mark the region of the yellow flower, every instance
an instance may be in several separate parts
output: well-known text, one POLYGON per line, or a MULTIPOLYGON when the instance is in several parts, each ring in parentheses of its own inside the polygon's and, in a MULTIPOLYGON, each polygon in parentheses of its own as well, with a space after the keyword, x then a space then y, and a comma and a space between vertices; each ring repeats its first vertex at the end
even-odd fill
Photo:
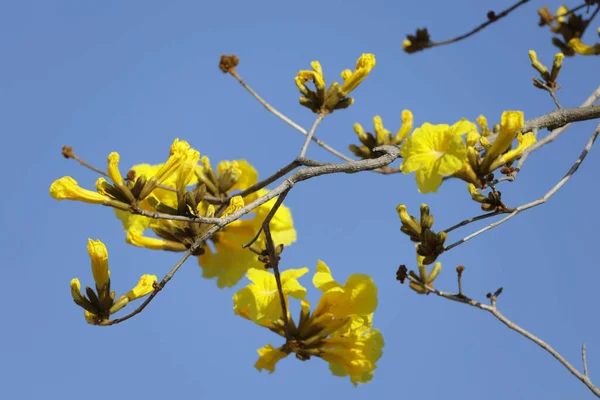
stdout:
POLYGON ((413 115, 411 111, 407 110, 403 110, 401 116, 402 125, 393 139, 393 143, 398 145, 409 135, 412 129, 413 125, 413 115))
POLYGON ((517 148, 510 150, 505 153, 501 155, 494 161, 490 167, 490 170, 493 170, 514 160, 522 155, 522 154, 527 148, 536 143, 536 138, 532 131, 527 133, 528 134, 523 134, 519 132, 517 136, 517 148))
POLYGON ((108 268, 108 254, 106 246, 99 240, 88 239, 88 246, 87 246, 92 265, 92 272, 97 288, 100 290, 109 282, 110 272, 108 268))
POLYGON ((565 15, 568 14, 569 11, 567 7, 563 5, 562 5, 557 9, 556 16, 556 20, 560 23, 565 23, 566 21, 565 15))
POLYGON ((284 352, 279 348, 273 348, 273 346, 269 344, 257 350, 258 355, 259 353, 259 358, 255 364, 255 368, 259 371, 265 369, 269 371, 269 373, 273 373, 275 369, 277 362, 286 357, 289 353, 284 352))
POLYGON ((597 43, 593 46, 588 45, 581 42, 580 38, 574 38, 568 41, 568 47, 577 53, 583 55, 600 55, 600 43, 597 43))
POLYGON ((404 159, 400 169, 406 174, 416 171, 416 179, 419 191, 423 193, 436 192, 441 183, 444 176, 450 176, 462 168, 467 155, 466 145, 463 140, 462 135, 470 131, 473 124, 464 119, 451 126, 445 124, 435 125, 427 123, 416 129, 411 136, 406 139, 400 149, 400 154, 404 159))
POLYGON ((121 309, 130 302, 145 296, 153 292, 154 290, 154 285, 157 281, 157 277, 155 275, 151 275, 145 274, 140 279, 137 285, 133 288, 126 294, 119 297, 110 310, 111 314, 116 312, 121 309))
POLYGON ((108 173, 109 177, 113 182, 115 184, 123 184, 123 179, 119 170, 118 164, 120 160, 119 154, 115 152, 111 152, 108 157, 108 173))
MULTIPOLYGON (((227 287, 235 285, 250 268, 264 268, 257 255, 241 246, 251 241, 261 227, 263 221, 277 199, 273 199, 256 209, 249 215, 255 218, 236 220, 211 237, 212 246, 206 245, 198 251, 198 260, 205 278, 217 278, 218 287, 227 287)), ((210 161, 206 156, 202 157, 203 164, 196 167, 191 178, 179 178, 180 174, 188 175, 186 164, 190 159, 195 160, 197 155, 179 141, 172 148, 172 154, 180 154, 185 151, 188 158, 181 165, 180 169, 161 183, 168 187, 182 189, 184 184, 191 185, 206 183, 209 194, 231 196, 230 192, 236 190, 244 190, 258 182, 258 173, 246 160, 224 161, 218 164, 216 173, 210 165, 210 161)), ((213 225, 161 220, 156 220, 126 212, 117 211, 117 216, 122 222, 127 235, 127 242, 137 246, 155 250, 185 251, 197 236, 213 225), (148 237, 144 233, 149 228, 160 238, 148 237)), ((297 238, 289 208, 282 205, 276 213, 270 225, 275 244, 289 245, 297 238)), ((245 197, 233 196, 228 206, 220 216, 223 217, 237 211, 247 204, 269 192, 263 189, 245 197)), ((177 192, 156 187, 151 196, 158 202, 174 209, 178 208, 177 192)), ((152 176, 164 169, 163 165, 140 164, 132 168, 136 176, 152 176)), ((215 208, 203 201, 197 206, 199 215, 214 216, 215 208)), ((141 207, 150 211, 155 211, 146 199, 141 203, 141 207)), ((260 236, 257 245, 264 247, 264 235, 260 236)))
POLYGON ((324 339, 322 347, 323 351, 322 358, 330 364, 330 369, 335 376, 349 376, 353 385, 356 386, 360 383, 366 383, 372 380, 373 375, 376 368, 376 363, 382 355, 382 349, 384 346, 384 340, 382 334, 377 329, 359 328, 344 336, 324 339))
POLYGON ((315 310, 315 314, 331 313, 335 318, 340 318, 346 315, 368 315, 373 313, 377 306, 377 287, 370 276, 362 274, 352 274, 347 280, 344 287, 334 280, 328 267, 323 261, 318 260, 316 272, 313 278, 313 283, 315 287, 324 292, 315 310))
POLYGON ((92 204, 104 204, 110 200, 109 198, 98 193, 81 188, 73 178, 68 175, 53 182, 50 188, 50 196, 58 200, 73 200, 80 201, 92 204))
POLYGON ((189 148, 186 152, 184 161, 183 161, 176 179, 176 187, 179 192, 185 193, 187 187, 193 179, 195 170, 198 165, 200 158, 200 154, 197 150, 189 148))
POLYGON ((342 75, 344 82, 341 87, 342 93, 346 96, 351 92, 365 79, 376 64, 376 60, 374 54, 362 54, 357 61, 355 71, 350 74, 346 73, 342 75))
MULTIPOLYGON (((348 376, 354 385, 371 381, 376 364, 381 356, 384 343, 381 333, 372 327, 373 313, 377 305, 377 289, 371 278, 365 275, 351 275, 343 286, 334 280, 329 269, 325 263, 319 260, 313 282, 323 293, 319 304, 311 315, 309 302, 302 299, 300 319, 295 324, 288 312, 291 339, 278 349, 269 344, 258 350, 259 356, 255 366, 260 371, 265 369, 273 373, 277 362, 295 352, 297 359, 306 360, 313 356, 322 358, 329 363, 332 373, 337 376, 348 376)), ((261 284, 256 286, 253 293, 247 288, 246 293, 234 296, 234 309, 237 314, 245 318, 256 321, 252 316, 254 303, 258 303, 257 298, 266 298, 271 291, 278 294, 273 275, 268 272, 261 284)), ((282 325, 281 308, 263 317, 258 324, 285 337, 282 325)), ((305 268, 301 270, 292 270, 294 278, 306 272, 305 268)), ((269 302, 275 302, 277 298, 271 298, 269 302)), ((295 298, 304 297, 304 289, 302 295, 295 298)), ((258 277, 263 277, 262 270, 258 277)))
POLYGON ((489 129, 488 125, 487 120, 484 115, 480 115, 476 120, 477 123, 480 127, 481 132, 481 136, 486 137, 491 135, 494 133, 489 129))
MULTIPOLYGON (((251 320, 258 323, 264 320, 275 321, 282 316, 281 304, 278 290, 274 274, 269 271, 252 268, 245 274, 252 283, 234 294, 233 298, 234 304, 234 310, 238 315, 247 316, 251 320)), ((301 269, 291 269, 281 272, 281 278, 282 288, 287 300, 287 294, 297 299, 303 299, 306 294, 306 289, 296 280, 308 272, 308 268, 301 269)))
POLYGON ((503 153, 509 148, 517 133, 522 128, 524 121, 524 115, 522 111, 506 111, 502 113, 500 130, 493 144, 486 152, 480 168, 480 172, 486 173, 492 170, 490 168, 493 162, 503 153))
POLYGON ((148 237, 134 231, 135 230, 127 231, 126 238, 126 242, 137 247, 141 247, 153 250, 160 250, 180 252, 187 250, 186 246, 182 243, 164 239, 148 237))
POLYGON ((75 278, 71 280, 70 284, 71 294, 75 303, 85 310, 84 316, 88 323, 96 325, 101 325, 108 320, 110 315, 118 311, 131 301, 147 295, 154 290, 153 284, 158 280, 155 275, 143 275, 137 285, 125 295, 120 296, 115 303, 115 292, 111 292, 110 283, 110 272, 108 268, 108 253, 105 245, 99 240, 94 241, 88 238, 88 252, 91 258, 92 272, 96 285, 96 291, 86 286, 86 291, 87 297, 81 293, 81 285, 79 279, 75 278))
POLYGON ((73 279, 72 279, 70 284, 71 292, 74 301, 78 304, 83 301, 85 301, 85 297, 81 294, 81 285, 79 279, 75 278, 73 279))

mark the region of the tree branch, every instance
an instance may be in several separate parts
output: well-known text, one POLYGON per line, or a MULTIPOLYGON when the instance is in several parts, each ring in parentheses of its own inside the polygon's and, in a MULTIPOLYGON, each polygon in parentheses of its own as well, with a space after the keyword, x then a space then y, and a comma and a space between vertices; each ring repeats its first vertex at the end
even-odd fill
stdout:
POLYGON ((496 306, 496 300, 501 288, 493 295, 488 293, 488 298, 490 298, 491 305, 487 305, 463 295, 462 292, 458 294, 443 292, 422 282, 407 274, 406 279, 422 287, 429 293, 433 293, 440 297, 456 302, 466 304, 479 309, 489 312, 497 319, 509 328, 515 331, 530 340, 549 353, 590 389, 596 396, 600 397, 600 389, 593 384, 587 375, 581 373, 568 362, 564 357, 548 344, 536 336, 511 321, 501 313, 496 306))
POLYGON ((457 42, 465 39, 473 35, 506 16, 516 9, 528 2, 530 0, 521 0, 507 9, 503 11, 500 14, 496 14, 492 11, 488 12, 488 20, 478 26, 472 30, 462 35, 446 40, 438 42, 430 42, 425 45, 424 48, 431 48, 449 44, 457 42))
POLYGON ((316 119, 307 135, 304 143, 302 147, 300 152, 299 157, 303 158, 306 154, 309 145, 311 140, 313 137, 317 127, 324 118, 326 114, 320 113, 319 113, 316 119))
MULTIPOLYGON (((227 71, 257 100, 270 112, 307 137, 309 136, 309 132, 270 105, 251 88, 238 74, 234 69, 227 71)), ((325 143, 313 135, 310 139, 332 154, 346 161, 352 161, 352 159, 346 156, 325 143)))

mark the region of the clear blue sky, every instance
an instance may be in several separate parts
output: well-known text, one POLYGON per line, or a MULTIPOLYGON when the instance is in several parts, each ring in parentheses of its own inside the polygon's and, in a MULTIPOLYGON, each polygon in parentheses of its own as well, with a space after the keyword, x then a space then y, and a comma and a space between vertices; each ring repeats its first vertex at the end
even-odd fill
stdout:
MULTIPOLYGON (((370 129, 377 113, 391 130, 397 129, 402 108, 413 111, 416 122, 448 123, 485 114, 492 123, 506 109, 522 109, 527 119, 549 112, 554 107, 548 95, 533 88, 527 51, 533 47, 548 65, 555 53, 547 29, 537 28, 539 2, 530 2, 508 19, 463 42, 410 56, 400 50, 404 34, 428 25, 435 41, 459 34, 483 20, 491 2, 459 1, 448 2, 334 1, 277 2, 41 1, 4 2, 0 10, 0 99, 4 181, 1 212, 2 318, 0 333, 0 378, 4 399, 77 398, 211 399, 236 397, 301 399, 312 398, 446 398, 479 399, 534 398, 557 399, 590 397, 587 389, 546 353, 481 311, 431 296, 418 296, 394 279, 400 263, 414 266, 414 246, 400 232, 395 206, 404 202, 414 213, 423 201, 431 205, 438 230, 480 212, 461 182, 444 183, 438 195, 419 195, 413 176, 363 174, 323 177, 297 185, 286 200, 294 215, 299 241, 285 250, 283 268, 309 267, 312 273, 301 280, 316 299, 310 280, 318 258, 327 262, 340 282, 353 272, 371 273, 379 287, 380 301, 374 324, 385 334, 386 346, 373 382, 355 389, 347 379, 332 377, 325 362, 315 359, 303 363, 291 357, 279 363, 273 376, 255 371, 256 349, 268 343, 279 345, 279 337, 232 314, 232 290, 219 290, 213 281, 204 280, 196 264, 187 263, 150 307, 136 318, 111 329, 88 326, 70 297, 69 282, 74 276, 91 283, 86 238, 100 238, 109 248, 113 284, 119 292, 127 291, 142 273, 165 274, 179 257, 129 247, 111 209, 50 199, 47 191, 52 180, 70 174, 83 185, 92 186, 98 176, 61 157, 60 146, 67 144, 88 161, 103 167, 108 153, 119 150, 124 167, 141 162, 161 162, 174 137, 185 139, 213 160, 245 158, 265 177, 292 159, 300 149, 304 137, 268 113, 233 80, 217 70, 219 55, 235 53, 241 58, 239 73, 263 96, 297 122, 308 127, 314 115, 298 105, 293 77, 313 60, 320 60, 330 81, 365 51, 377 55, 377 67, 355 94, 355 105, 326 119, 317 136, 343 151, 355 138, 351 125, 357 121, 370 129)), ((595 249, 600 218, 596 212, 599 151, 594 149, 576 176, 548 203, 444 255, 438 287, 452 291, 456 288, 455 266, 465 264, 465 293, 480 299, 502 285, 505 290, 498 303, 508 317, 545 339, 579 368, 581 341, 587 342, 590 374, 600 384, 600 345, 597 286, 600 275, 595 249)), ((501 187, 507 204, 516 205, 541 197, 568 170, 593 131, 593 123, 582 123, 529 159, 517 182, 501 187)), ((564 60, 559 96, 564 106, 578 106, 598 84, 598 59, 580 57, 564 60)), ((334 158, 316 146, 310 146, 309 157, 330 161, 334 158)), ((477 229, 477 224, 450 235, 453 241, 477 229)), ((492 2, 497 11, 513 3, 505 0, 492 2)))

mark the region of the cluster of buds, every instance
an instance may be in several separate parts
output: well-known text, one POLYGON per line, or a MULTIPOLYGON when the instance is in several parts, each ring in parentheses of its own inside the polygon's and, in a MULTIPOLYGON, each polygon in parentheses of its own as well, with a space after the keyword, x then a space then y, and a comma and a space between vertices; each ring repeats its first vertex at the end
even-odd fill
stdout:
MULTIPOLYGON (((551 31, 561 36, 562 40, 557 37, 552 37, 552 43, 556 46, 567 56, 572 56, 576 54, 587 55, 596 55, 600 54, 600 42, 592 46, 582 43, 581 38, 591 21, 592 17, 585 19, 582 13, 578 13, 569 10, 566 6, 563 5, 558 8, 556 14, 552 14, 549 10, 547 5, 537 11, 540 17, 539 26, 549 25, 551 31)), ((600 7, 600 0, 586 0, 587 8, 595 4, 600 7)))
POLYGON ((495 139, 492 144, 488 139, 492 131, 487 127, 487 120, 481 115, 477 120, 482 132, 481 136, 475 128, 467 134, 467 164, 460 173, 462 179, 480 188, 484 187, 493 176, 492 172, 497 169, 508 165, 521 155, 525 150, 536 142, 536 136, 531 132, 524 134, 520 132, 524 123, 524 114, 520 111, 505 111, 502 115, 500 125, 494 126, 495 139), (517 148, 510 149, 515 136, 517 137, 517 148), (482 154, 475 146, 481 144, 483 150, 482 154))
POLYGON ((347 70, 342 71, 341 76, 344 82, 341 85, 335 81, 327 88, 321 64, 316 60, 311 63, 311 70, 303 70, 299 71, 295 79, 295 83, 301 93, 300 104, 308 108, 315 113, 323 114, 327 114, 339 109, 344 109, 353 104, 354 99, 348 96, 368 75, 375 65, 376 61, 373 54, 362 54, 357 61, 355 71, 347 70), (313 82, 315 89, 312 89, 307 86, 307 82, 313 82))
POLYGON ((401 226, 400 230, 407 235, 408 235, 411 241, 419 243, 416 247, 417 254, 423 258, 419 261, 425 266, 431 264, 436 260, 438 256, 444 252, 444 244, 447 239, 447 234, 443 231, 436 233, 431 229, 434 222, 434 217, 430 213, 430 209, 426 204, 422 204, 420 208, 420 221, 408 213, 405 205, 399 204, 396 209, 401 221, 401 226))
POLYGON ((408 110, 403 110, 401 115, 402 125, 396 134, 392 136, 392 132, 384 128, 380 115, 373 118, 375 135, 365 131, 361 125, 357 123, 354 126, 354 130, 362 144, 359 146, 351 144, 348 149, 357 156, 363 159, 367 159, 375 157, 373 150, 376 147, 384 145, 392 145, 399 146, 410 133, 413 126, 413 114, 408 110))
POLYGON ((147 295, 152 292, 157 281, 157 277, 153 275, 142 275, 137 285, 126 294, 116 298, 116 292, 111 290, 110 273, 108 266, 108 253, 105 245, 99 240, 94 241, 88 238, 88 252, 91 259, 92 271, 95 283, 95 291, 89 287, 85 287, 85 295, 81 293, 81 285, 79 279, 75 278, 71 280, 71 292, 74 302, 79 306, 85 310, 84 315, 88 323, 96 325, 103 325, 109 323, 109 317, 123 308, 130 302, 139 298, 147 295))
POLYGON ((547 67, 542 63, 539 60, 535 51, 531 49, 528 54, 530 58, 532 67, 538 72, 543 81, 535 77, 533 78, 533 82, 534 86, 541 89, 545 89, 545 86, 552 89, 557 88, 556 80, 560 71, 564 57, 564 53, 558 53, 555 55, 551 70, 549 71, 547 67))
POLYGON ((402 46, 404 51, 409 54, 424 50, 424 49, 429 47, 431 43, 430 35, 426 27, 422 29, 417 29, 415 35, 408 34, 406 39, 403 41, 402 46))
POLYGON ((481 209, 486 212, 491 211, 500 211, 506 209, 506 205, 502 201, 501 196, 501 192, 495 190, 491 190, 486 196, 479 191, 472 183, 467 186, 473 200, 481 204, 481 209))
MULTIPOLYGON (((262 249, 255 241, 249 248, 249 250, 258 255, 257 260, 265 265, 265 269, 272 268, 274 263, 272 261, 268 249, 262 249)), ((281 255, 284 249, 284 244, 280 244, 275 247, 275 254, 277 264, 281 259, 281 255)))

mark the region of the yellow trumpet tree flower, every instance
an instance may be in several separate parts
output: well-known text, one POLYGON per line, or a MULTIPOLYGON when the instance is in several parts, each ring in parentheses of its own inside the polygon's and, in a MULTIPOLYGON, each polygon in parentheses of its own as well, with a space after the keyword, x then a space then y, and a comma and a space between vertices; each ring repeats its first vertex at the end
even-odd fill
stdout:
POLYGON ((333 112, 334 110, 347 108, 353 103, 353 99, 346 96, 358 87, 361 82, 367 77, 376 64, 375 56, 372 54, 362 54, 357 61, 355 71, 347 70, 342 71, 341 76, 344 81, 341 86, 336 80, 327 88, 321 65, 317 60, 311 63, 312 70, 302 70, 298 72, 294 80, 302 96, 299 103, 316 113, 325 114, 333 112), (313 82, 316 90, 311 90, 307 85, 308 82, 313 82))
MULTIPOLYGON (((274 302, 278 293, 273 285, 275 279, 269 271, 263 271, 272 276, 265 278, 268 284, 252 284, 236 293, 233 298, 235 313, 277 333, 286 339, 286 344, 276 348, 269 344, 258 350, 259 358, 254 366, 260 371, 264 369, 273 373, 278 362, 293 352, 299 360, 307 360, 312 356, 318 357, 328 362, 332 373, 337 376, 348 376, 353 385, 369 382, 372 378, 377 362, 381 356, 384 343, 383 337, 377 329, 372 328, 373 314, 377 305, 377 288, 370 276, 359 274, 352 274, 343 286, 334 280, 328 267, 324 262, 319 260, 312 284, 324 293, 315 309, 311 314, 309 301, 302 299, 300 317, 297 324, 290 316, 288 311, 289 338, 286 334, 280 308, 275 312, 269 313, 274 319, 270 319, 265 313, 260 314, 251 310, 260 308, 265 309, 264 305, 274 302)), ((307 269, 293 270, 294 278, 304 274, 307 269)), ((290 292, 284 288, 284 294, 290 292)))
POLYGON ((69 176, 65 176, 55 181, 51 184, 49 193, 54 199, 61 200, 68 200, 79 201, 91 204, 107 204, 110 202, 110 198, 96 192, 81 188, 73 178, 69 176))
POLYGON ((96 291, 89 287, 85 287, 85 295, 81 293, 81 285, 78 278, 72 279, 70 284, 71 294, 75 303, 84 309, 84 317, 88 323, 96 325, 102 325, 108 322, 110 316, 121 309, 131 301, 132 301, 150 294, 154 289, 154 285, 157 281, 156 275, 143 275, 137 285, 126 294, 121 296, 115 301, 116 293, 111 288, 110 271, 108 265, 108 252, 105 245, 99 240, 88 239, 88 252, 91 260, 93 277, 94 277, 96 291))
POLYGON ((405 139, 400 149, 400 153, 403 158, 401 169, 405 174, 416 171, 416 180, 420 193, 436 192, 442 182, 443 177, 452 175, 462 169, 467 157, 467 147, 463 139, 464 135, 473 129, 472 122, 461 120, 451 126, 444 124, 434 125, 427 123, 415 129, 411 136, 405 139))
MULTIPOLYGON (((209 244, 205 244, 196 254, 205 278, 216 278, 220 288, 234 286, 250 268, 264 268, 264 264, 259 261, 256 253, 241 247, 252 240, 261 227, 262 222, 277 199, 273 199, 250 212, 251 218, 236 220, 212 236, 209 244)), ((215 197, 231 196, 232 191, 246 189, 258 182, 258 173, 246 160, 224 161, 218 164, 215 172, 207 156, 202 157, 202 163, 194 167, 194 173, 190 174, 188 161, 196 160, 196 154, 192 153, 188 160, 183 162, 180 169, 161 183, 173 189, 156 188, 151 196, 140 205, 145 209, 154 210, 153 204, 159 204, 176 211, 183 188, 192 185, 205 187, 208 194, 215 197)), ((117 210, 117 217, 122 221, 128 244, 155 250, 184 251, 212 225, 168 220, 157 220, 117 210), (158 237, 151 237, 144 234, 149 230, 158 237)), ((290 210, 283 204, 276 213, 270 224, 272 236, 276 244, 289 245, 297 239, 290 210)), ((233 196, 228 206, 219 217, 224 217, 236 211, 267 193, 264 188, 242 198, 233 196)), ((134 166, 131 170, 138 177, 148 174, 154 174, 164 166, 142 164, 134 166)), ((202 200, 195 211, 201 216, 214 216, 215 207, 202 200)), ((264 233, 256 242, 257 246, 264 247, 264 233)))

